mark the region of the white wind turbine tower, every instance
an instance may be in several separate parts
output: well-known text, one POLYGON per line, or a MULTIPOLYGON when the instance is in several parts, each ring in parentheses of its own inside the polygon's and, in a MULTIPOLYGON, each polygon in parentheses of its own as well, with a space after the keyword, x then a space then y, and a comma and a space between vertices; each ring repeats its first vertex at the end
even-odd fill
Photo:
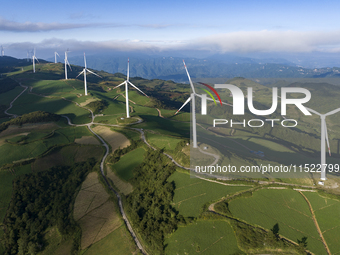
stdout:
POLYGON ((85 95, 87 95, 87 86, 86 75, 86 71, 95 75, 101 78, 102 78, 102 77, 93 72, 88 69, 87 68, 86 61, 85 52, 84 54, 84 60, 85 66, 82 72, 78 74, 78 76, 76 78, 82 74, 83 72, 84 76, 84 83, 85 91, 85 95))
POLYGON ((326 155, 325 146, 326 146, 325 142, 327 142, 327 144, 330 157, 331 155, 330 147, 329 143, 327 130, 326 119, 325 121, 326 116, 332 115, 338 112, 340 112, 340 108, 336 109, 325 114, 322 114, 312 109, 306 107, 309 111, 316 114, 320 116, 321 122, 321 180, 326 180, 326 155))
MULTIPOLYGON (((197 140, 196 121, 195 101, 195 96, 197 96, 201 98, 201 103, 202 105, 201 110, 201 114, 204 115, 207 113, 205 112, 206 106, 206 100, 214 101, 213 99, 209 98, 208 99, 206 94, 202 94, 202 95, 196 93, 192 82, 184 60, 183 59, 183 63, 189 80, 192 90, 192 92, 190 96, 186 101, 175 114, 176 114, 188 103, 192 100, 191 104, 192 110, 191 109, 192 115, 193 143, 193 148, 197 148, 197 140)), ((231 106, 233 105, 227 103, 221 102, 223 104, 231 106)))
POLYGON ((55 63, 57 63, 57 55, 60 57, 58 53, 56 51, 54 52, 55 58, 55 63))
POLYGON ((2 44, 1 47, 1 56, 4 56, 4 50, 2 44))
POLYGON ((112 89, 115 89, 119 87, 120 86, 125 84, 125 89, 126 105, 126 112, 127 118, 130 118, 129 113, 129 107, 128 90, 128 86, 129 84, 140 92, 147 97, 148 97, 148 96, 133 84, 129 81, 129 60, 128 58, 128 63, 127 76, 127 80, 120 84, 114 88, 112 89))
POLYGON ((33 73, 35 73, 35 60, 37 60, 39 62, 35 55, 35 49, 34 49, 32 58, 33 66, 33 73))
POLYGON ((65 51, 65 79, 67 80, 68 79, 67 74, 67 64, 72 72, 72 69, 68 61, 67 56, 67 52, 70 52, 68 51, 69 50, 65 51))

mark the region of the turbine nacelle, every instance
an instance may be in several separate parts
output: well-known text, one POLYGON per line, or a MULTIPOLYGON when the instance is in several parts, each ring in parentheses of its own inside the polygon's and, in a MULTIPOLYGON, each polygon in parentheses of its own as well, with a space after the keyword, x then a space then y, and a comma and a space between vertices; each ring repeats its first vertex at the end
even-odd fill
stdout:
POLYGON ((86 61, 85 52, 84 54, 84 62, 85 66, 82 72, 79 73, 76 78, 80 76, 82 74, 84 74, 84 81, 85 95, 87 95, 87 84, 86 75, 86 71, 95 75, 101 78, 102 78, 102 77, 91 71, 87 69, 86 65, 86 61))
POLYGON ((123 82, 112 89, 115 89, 123 85, 125 85, 125 90, 126 106, 126 114, 128 119, 130 117, 129 112, 130 109, 129 108, 128 90, 128 85, 131 85, 133 87, 145 96, 148 97, 146 94, 133 84, 129 81, 129 57, 128 60, 127 75, 127 79, 123 82))

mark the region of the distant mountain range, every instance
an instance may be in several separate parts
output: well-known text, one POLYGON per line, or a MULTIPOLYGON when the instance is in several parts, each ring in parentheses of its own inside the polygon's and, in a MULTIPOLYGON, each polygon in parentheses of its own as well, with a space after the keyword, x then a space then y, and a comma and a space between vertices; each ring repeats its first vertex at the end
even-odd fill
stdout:
MULTIPOLYGON (((281 58, 274 58, 260 59, 241 57, 226 55, 215 55, 205 58, 184 58, 192 78, 231 78, 235 77, 256 78, 312 78, 335 77, 340 77, 340 68, 315 68, 313 69, 300 67, 293 63, 281 58)), ((172 80, 178 82, 186 82, 187 78, 181 57, 164 56, 134 55, 130 59, 130 76, 151 79, 155 79, 172 80)), ((87 63, 88 67, 98 70, 102 70, 111 73, 119 72, 125 74, 127 70, 127 54, 104 55, 91 55, 87 56, 87 63)), ((69 57, 70 64, 83 66, 84 64, 82 55, 74 57, 69 57)))
MULTIPOLYGON (((185 61, 192 78, 221 78, 228 79, 236 77, 253 78, 333 78, 340 77, 340 68, 336 67, 330 68, 315 68, 313 69, 300 67, 293 63, 282 58, 269 58, 263 59, 242 57, 226 54, 221 54, 200 58, 186 57, 185 61)), ((176 82, 187 82, 187 76, 183 64, 183 59, 179 57, 152 55, 133 53, 130 59, 130 77, 141 77, 147 79, 153 79, 172 80, 176 82)), ((111 73, 121 73, 125 75, 127 71, 127 65, 128 53, 116 53, 114 54, 95 54, 86 56, 88 67, 97 70, 102 70, 111 73)), ((24 66, 32 64, 25 59, 17 59, 5 56, 0 58, 0 72, 12 71, 11 66, 24 66)), ((75 65, 84 66, 83 56, 69 56, 69 61, 71 65, 75 65)), ((45 61, 39 59, 40 63, 45 61)))

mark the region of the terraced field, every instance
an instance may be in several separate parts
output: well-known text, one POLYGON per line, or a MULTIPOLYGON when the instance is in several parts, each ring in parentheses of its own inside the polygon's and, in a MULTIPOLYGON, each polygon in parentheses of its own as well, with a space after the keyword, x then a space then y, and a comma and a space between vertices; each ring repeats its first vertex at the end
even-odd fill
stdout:
POLYGON ((189 174, 176 171, 168 180, 168 182, 174 181, 175 185, 175 192, 173 201, 173 205, 183 216, 188 217, 197 217, 200 213, 202 206, 207 203, 235 193, 244 190, 251 188, 251 186, 230 186, 207 181, 201 179, 195 178, 191 178, 189 174))
POLYGON ((303 192, 310 202, 314 211, 317 221, 330 250, 334 254, 340 254, 340 246, 338 237, 340 236, 340 201, 332 198, 324 197, 316 192, 303 192))
POLYGON ((171 255, 176 254, 223 254, 227 255, 236 254, 245 254, 238 247, 234 232, 228 222, 215 220, 217 221, 198 221, 187 226, 178 228, 165 242, 166 245, 165 254, 171 255))
POLYGON ((253 193, 251 197, 244 197, 233 200, 229 203, 229 209, 233 216, 252 224, 260 226, 268 230, 272 229, 275 224, 279 223, 279 234, 293 241, 302 240, 300 239, 306 235, 308 244, 307 248, 316 254, 327 254, 327 253, 313 220, 312 215, 307 203, 303 197, 299 192, 289 189, 262 189, 253 193))

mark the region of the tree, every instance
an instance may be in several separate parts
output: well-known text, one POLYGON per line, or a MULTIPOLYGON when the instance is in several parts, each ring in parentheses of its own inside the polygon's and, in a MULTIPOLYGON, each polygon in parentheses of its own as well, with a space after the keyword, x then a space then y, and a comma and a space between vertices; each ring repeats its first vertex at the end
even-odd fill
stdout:
POLYGON ((280 224, 276 223, 271 230, 276 239, 279 239, 279 225, 280 224))
POLYGON ((297 239, 297 241, 299 245, 299 247, 300 247, 304 250, 307 246, 307 238, 305 235, 301 240, 297 239))

